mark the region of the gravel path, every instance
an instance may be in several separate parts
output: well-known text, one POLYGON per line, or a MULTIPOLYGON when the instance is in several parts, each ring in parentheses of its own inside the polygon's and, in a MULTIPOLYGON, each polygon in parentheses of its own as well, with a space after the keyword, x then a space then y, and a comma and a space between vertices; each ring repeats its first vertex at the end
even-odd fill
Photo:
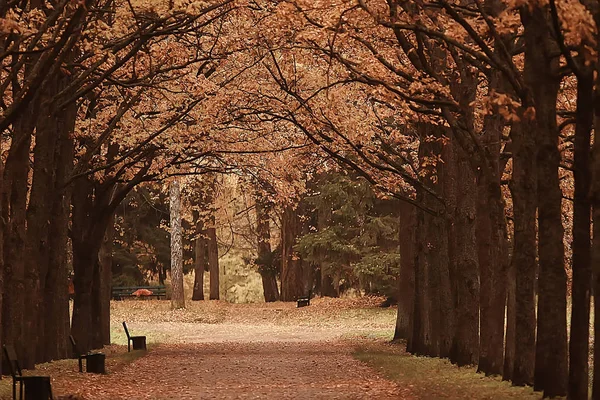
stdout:
POLYGON ((400 388, 394 383, 379 377, 374 371, 351 356, 351 346, 342 342, 311 342, 223 343, 177 344, 162 345, 155 348, 146 356, 135 361, 116 373, 94 379, 93 385, 97 388, 95 399, 117 400, 122 399, 320 399, 412 399, 409 392, 400 388))

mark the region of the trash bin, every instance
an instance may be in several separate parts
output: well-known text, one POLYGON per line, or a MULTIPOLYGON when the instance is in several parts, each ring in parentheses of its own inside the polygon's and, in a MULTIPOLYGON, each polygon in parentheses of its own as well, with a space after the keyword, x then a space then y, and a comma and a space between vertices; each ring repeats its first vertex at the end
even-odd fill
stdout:
POLYGON ((46 376, 28 376, 23 380, 24 386, 24 400, 47 400, 51 399, 50 390, 51 392, 51 386, 50 377, 46 376))
POLYGON ((94 353, 86 355, 86 373, 97 373, 102 374, 106 373, 105 368, 105 354, 101 353, 94 353))
POLYGON ((133 350, 146 350, 146 336, 135 336, 133 337, 132 338, 133 350))

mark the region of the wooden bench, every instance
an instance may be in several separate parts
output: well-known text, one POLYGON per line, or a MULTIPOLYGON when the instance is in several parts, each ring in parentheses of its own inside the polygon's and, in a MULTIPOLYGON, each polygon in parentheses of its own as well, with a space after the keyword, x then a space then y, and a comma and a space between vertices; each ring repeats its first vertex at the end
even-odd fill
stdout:
POLYGON ((146 336, 130 336, 129 331, 127 327, 127 325, 125 321, 122 322, 128 341, 128 352, 132 351, 131 350, 131 344, 133 348, 133 350, 146 350, 146 336))
POLYGON ((112 298, 116 300, 121 300, 128 297, 154 297, 154 296, 158 299, 162 298, 166 298, 166 288, 163 284, 158 286, 139 286, 117 287, 112 287, 112 298))
POLYGON ((312 291, 309 290, 308 295, 302 297, 298 297, 297 300, 297 308, 308 306, 310 305, 310 299, 312 296, 312 291))
POLYGON ((25 400, 53 400, 50 377, 48 376, 23 376, 21 368, 17 358, 16 353, 12 347, 5 345, 3 347, 5 357, 6 357, 12 378, 12 399, 17 400, 16 391, 17 381, 19 384, 19 399, 23 400, 25 391, 25 400))
POLYGON ((306 296, 308 297, 301 297, 297 299, 297 308, 308 306, 310 305, 310 297, 306 296))

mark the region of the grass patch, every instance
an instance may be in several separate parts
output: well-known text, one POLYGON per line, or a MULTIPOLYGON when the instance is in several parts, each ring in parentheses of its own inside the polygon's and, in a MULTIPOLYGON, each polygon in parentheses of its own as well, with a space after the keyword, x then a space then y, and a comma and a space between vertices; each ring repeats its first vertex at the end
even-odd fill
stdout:
POLYGON ((395 345, 378 343, 357 349, 353 356, 372 367, 388 378, 396 382, 402 387, 408 387, 417 398, 432 399, 541 399, 541 393, 533 392, 532 388, 514 387, 498 378, 489 377, 476 373, 475 368, 467 367, 459 368, 453 365, 447 360, 423 357, 415 357, 401 350, 395 345))

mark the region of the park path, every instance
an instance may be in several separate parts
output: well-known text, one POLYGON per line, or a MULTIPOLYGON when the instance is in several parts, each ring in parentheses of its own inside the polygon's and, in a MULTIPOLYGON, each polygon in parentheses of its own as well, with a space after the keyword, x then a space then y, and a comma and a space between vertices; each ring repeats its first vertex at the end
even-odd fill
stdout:
POLYGON ((271 342, 226 342, 160 345, 151 350, 147 355, 138 359, 119 370, 104 376, 94 376, 91 381, 80 383, 87 386, 83 392, 94 393, 94 400, 142 399, 408 399, 412 397, 408 391, 399 387, 394 383, 378 376, 376 372, 351 356, 352 346, 340 341, 271 342))

